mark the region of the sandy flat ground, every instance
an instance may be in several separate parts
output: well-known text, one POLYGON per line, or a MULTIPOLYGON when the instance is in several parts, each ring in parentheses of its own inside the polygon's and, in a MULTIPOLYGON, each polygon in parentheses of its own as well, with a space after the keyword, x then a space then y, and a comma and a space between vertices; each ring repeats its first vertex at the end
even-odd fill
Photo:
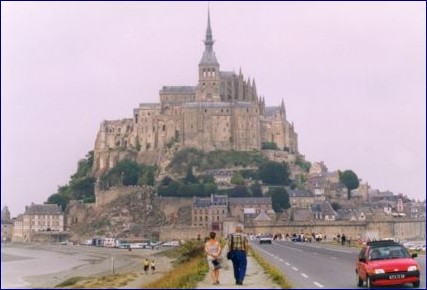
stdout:
POLYGON ((172 267, 170 260, 166 257, 155 254, 165 249, 156 250, 146 249, 134 249, 130 251, 122 249, 114 249, 86 246, 44 245, 15 245, 11 246, 2 247, 2 288, 51 288, 69 278, 79 276, 85 277, 109 275, 113 273, 113 263, 114 265, 114 273, 123 273, 132 272, 137 274, 137 278, 121 288, 138 288, 142 285, 160 277, 172 267), (145 257, 155 258, 157 271, 153 274, 146 275, 142 270, 143 261, 145 257))
MULTIPOLYGON (((156 279, 163 277, 165 273, 172 269, 171 260, 165 256, 156 254, 165 249, 156 250, 146 249, 134 249, 130 251, 122 249, 114 249, 86 246, 38 245, 16 245, 14 246, 2 246, 2 289, 13 288, 51 288, 69 278, 78 276, 85 277, 98 277, 111 275, 113 270, 112 256, 114 260, 114 273, 135 273, 137 277, 121 288, 126 289, 138 288, 156 279), (145 274, 142 269, 143 261, 146 257, 156 259, 156 269, 155 273, 145 274), (47 263, 55 263, 50 265, 47 263)), ((205 279, 197 285, 197 288, 206 289, 212 288, 227 289, 236 288, 267 289, 280 288, 267 275, 262 268, 250 254, 248 258, 247 274, 243 286, 235 285, 232 263, 225 258, 226 249, 224 249, 223 266, 220 273, 220 285, 212 285, 210 273, 206 275, 205 279)))

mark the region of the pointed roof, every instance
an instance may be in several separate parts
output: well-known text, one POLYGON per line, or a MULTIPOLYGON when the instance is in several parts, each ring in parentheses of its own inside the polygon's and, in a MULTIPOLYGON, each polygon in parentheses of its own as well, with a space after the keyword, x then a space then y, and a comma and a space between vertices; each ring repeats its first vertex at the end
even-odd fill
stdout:
POLYGON ((253 220, 255 221, 271 221, 272 219, 263 211, 261 211, 259 215, 253 220))
POLYGON ((206 37, 204 42, 206 47, 210 46, 212 48, 214 42, 212 38, 212 34, 210 18, 210 10, 208 6, 208 22, 206 32, 206 37))
POLYGON ((219 64, 216 58, 215 53, 213 50, 213 47, 214 41, 212 37, 212 32, 210 18, 210 11, 208 7, 208 20, 205 39, 204 42, 205 46, 205 50, 203 54, 202 58, 199 64, 200 65, 219 65, 219 64))

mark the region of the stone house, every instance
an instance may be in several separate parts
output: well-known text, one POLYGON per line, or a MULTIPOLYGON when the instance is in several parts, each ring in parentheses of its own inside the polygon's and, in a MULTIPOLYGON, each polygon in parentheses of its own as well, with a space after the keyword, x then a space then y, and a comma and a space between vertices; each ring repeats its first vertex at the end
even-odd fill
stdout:
POLYGON ((299 189, 295 188, 297 189, 286 189, 289 195, 289 200, 291 207, 302 208, 306 208, 311 206, 315 201, 315 197, 310 191, 306 190, 299 189))
POLYGON ((312 221, 314 220, 314 216, 312 211, 310 207, 305 207, 307 208, 291 208, 291 221, 297 221, 295 222, 301 221, 305 222, 312 221))
POLYGON ((322 202, 320 203, 316 203, 312 205, 311 206, 311 210, 313 214, 314 218, 314 219, 319 220, 332 221, 336 220, 337 213, 333 210, 332 206, 327 202, 322 202))
POLYGON ((64 214, 62 211, 61 206, 52 204, 36 204, 32 203, 30 206, 26 206, 24 214, 18 216, 14 222, 12 238, 13 241, 25 240, 29 240, 32 233, 41 232, 64 232, 64 214))
POLYGON ((225 219, 229 216, 228 209, 228 195, 213 195, 213 194, 209 197, 194 197, 192 205, 192 226, 204 227, 213 230, 222 230, 222 224, 225 219))
POLYGON ((245 209, 253 209, 253 210, 257 216, 262 212, 270 212, 273 210, 271 197, 254 197, 236 198, 230 197, 228 201, 229 201, 229 205, 228 205, 230 216, 235 217, 238 222, 244 222, 244 217, 245 209))

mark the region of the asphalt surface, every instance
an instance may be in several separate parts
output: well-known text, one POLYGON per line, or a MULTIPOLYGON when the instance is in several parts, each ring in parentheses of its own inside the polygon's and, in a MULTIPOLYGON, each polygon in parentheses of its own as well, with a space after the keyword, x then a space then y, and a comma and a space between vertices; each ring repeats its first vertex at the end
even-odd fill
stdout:
MULTIPOLYGON (((292 284, 293 288, 306 289, 326 288, 327 289, 357 289, 355 274, 355 265, 360 249, 346 246, 325 244, 323 243, 308 243, 284 241, 273 241, 273 244, 259 244, 259 241, 255 240, 251 242, 251 247, 260 254, 273 265, 282 271, 292 284)), ((421 270, 421 282, 420 289, 426 289, 426 273, 425 268, 426 256, 424 255, 416 258, 421 270)), ((386 287, 391 289, 412 288, 411 284, 395 287, 386 287)))

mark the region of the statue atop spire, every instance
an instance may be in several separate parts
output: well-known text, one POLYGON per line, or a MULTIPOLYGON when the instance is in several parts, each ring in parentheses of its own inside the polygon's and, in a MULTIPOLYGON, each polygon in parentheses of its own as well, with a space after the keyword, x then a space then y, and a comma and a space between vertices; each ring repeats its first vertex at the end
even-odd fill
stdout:
POLYGON ((203 54, 202 58, 199 64, 200 65, 206 64, 210 65, 214 64, 215 65, 219 65, 219 64, 216 58, 215 53, 213 50, 213 46, 214 42, 212 35, 211 23, 210 18, 210 10, 208 6, 208 19, 207 23, 206 34, 204 42, 205 46, 205 50, 203 54))
POLYGON ((208 6, 208 21, 207 25, 205 41, 204 42, 207 50, 212 50, 214 42, 212 38, 212 34, 210 18, 210 10, 208 6))

